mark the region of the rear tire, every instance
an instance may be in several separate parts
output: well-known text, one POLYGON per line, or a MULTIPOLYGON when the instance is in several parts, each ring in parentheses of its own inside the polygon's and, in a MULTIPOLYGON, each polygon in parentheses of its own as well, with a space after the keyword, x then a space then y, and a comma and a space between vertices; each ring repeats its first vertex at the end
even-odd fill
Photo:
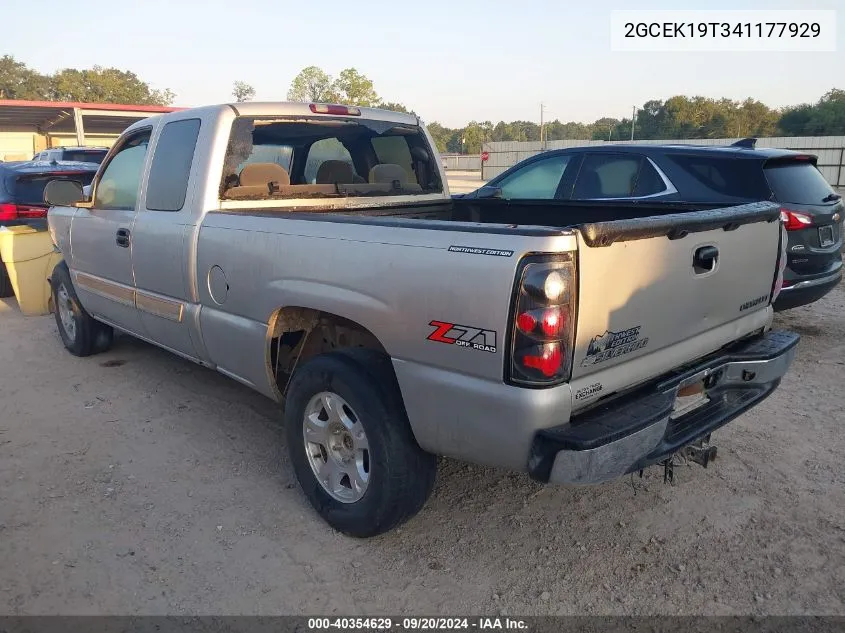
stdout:
POLYGON ((52 296, 55 315, 60 337, 64 345, 72 355, 83 357, 107 351, 112 344, 114 333, 113 328, 95 320, 84 310, 75 291, 67 265, 63 262, 55 267, 51 277, 52 296))
POLYGON ((14 293, 11 282, 5 265, 0 259, 0 298, 11 297, 14 293))
POLYGON ((357 348, 319 355, 306 362, 295 371, 290 383, 285 408, 285 421, 288 451, 295 473, 305 495, 321 517, 335 529, 353 537, 365 538, 388 532, 419 512, 432 492, 437 470, 437 457, 422 450, 413 436, 390 360, 386 355, 371 350, 357 348))

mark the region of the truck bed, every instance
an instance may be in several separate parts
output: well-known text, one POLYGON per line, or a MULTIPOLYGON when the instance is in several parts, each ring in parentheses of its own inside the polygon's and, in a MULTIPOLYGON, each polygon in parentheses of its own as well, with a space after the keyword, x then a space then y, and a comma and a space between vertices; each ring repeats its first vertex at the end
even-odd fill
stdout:
POLYGON ((589 201, 539 200, 465 199, 457 197, 441 203, 405 204, 387 207, 357 208, 342 209, 329 207, 275 208, 264 205, 252 207, 247 205, 237 209, 226 207, 223 211, 253 215, 278 215, 303 217, 307 215, 318 215, 351 216, 361 218, 391 218, 420 219, 489 224, 543 226, 559 228, 569 228, 588 223, 593 224, 724 208, 732 205, 675 202, 604 200, 589 201))
POLYGON ((675 234, 694 226, 696 230, 724 227, 730 229, 749 221, 758 221, 760 207, 767 207, 770 214, 776 213, 770 203, 760 203, 736 205, 675 202, 600 200, 587 202, 555 200, 515 201, 496 199, 464 199, 457 197, 447 202, 346 209, 311 207, 281 209, 263 206, 254 208, 223 209, 218 212, 267 217, 368 224, 376 226, 398 226, 431 230, 459 230, 463 232, 507 233, 516 231, 520 234, 547 235, 559 234, 561 230, 579 228, 588 246, 595 246, 621 239, 638 239, 663 234, 675 234), (736 214, 739 206, 745 211, 736 214), (460 230, 453 223, 461 223, 460 230))

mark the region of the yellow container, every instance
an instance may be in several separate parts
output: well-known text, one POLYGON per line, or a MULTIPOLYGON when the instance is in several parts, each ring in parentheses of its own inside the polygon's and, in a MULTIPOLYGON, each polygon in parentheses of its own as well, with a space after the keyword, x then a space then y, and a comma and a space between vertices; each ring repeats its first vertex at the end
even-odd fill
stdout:
POLYGON ((55 251, 48 230, 38 230, 28 226, 0 227, 0 256, 5 266, 22 313, 29 315, 49 314, 51 291, 47 280, 56 264, 62 260, 61 254, 55 251))

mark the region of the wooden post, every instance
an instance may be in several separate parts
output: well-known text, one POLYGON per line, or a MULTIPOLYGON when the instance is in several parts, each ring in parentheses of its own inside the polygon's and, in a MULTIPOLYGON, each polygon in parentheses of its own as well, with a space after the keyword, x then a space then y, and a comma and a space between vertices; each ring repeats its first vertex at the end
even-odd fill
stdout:
POLYGON ((84 130, 82 113, 80 108, 74 108, 73 111, 75 131, 76 132, 77 144, 79 146, 85 146, 85 135, 84 130))

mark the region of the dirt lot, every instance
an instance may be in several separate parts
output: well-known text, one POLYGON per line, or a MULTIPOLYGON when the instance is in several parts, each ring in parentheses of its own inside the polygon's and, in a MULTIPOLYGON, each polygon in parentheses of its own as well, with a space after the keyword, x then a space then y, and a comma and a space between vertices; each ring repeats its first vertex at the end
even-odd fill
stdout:
POLYGON ((817 304, 778 317, 778 325, 798 330, 803 336, 795 365, 773 397, 713 436, 721 451, 715 466, 680 468, 674 486, 664 485, 656 468, 643 478, 586 489, 539 486, 524 476, 444 460, 434 496, 421 514, 398 531, 370 541, 358 541, 335 534, 312 513, 293 480, 274 404, 225 378, 131 339, 121 338, 110 353, 89 359, 74 359, 60 346, 51 317, 23 318, 13 302, 0 303, 0 614, 335 613, 346 614, 469 613, 545 614, 784 613, 845 614, 845 284, 817 304))

